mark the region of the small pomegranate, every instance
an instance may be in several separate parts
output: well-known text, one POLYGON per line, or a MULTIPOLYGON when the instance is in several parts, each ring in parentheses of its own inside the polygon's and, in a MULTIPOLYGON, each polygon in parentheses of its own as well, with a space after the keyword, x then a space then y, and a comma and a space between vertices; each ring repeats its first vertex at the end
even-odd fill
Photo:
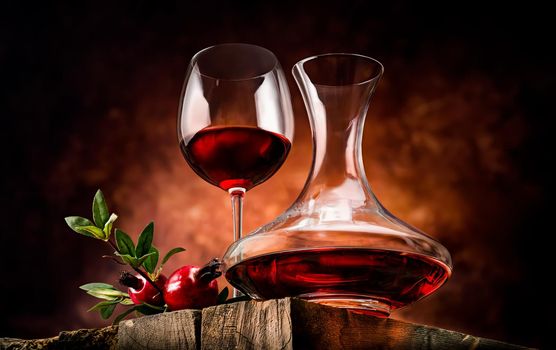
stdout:
POLYGON ((200 309, 217 304, 218 284, 215 279, 222 274, 219 270, 221 263, 216 259, 214 259, 203 267, 187 265, 180 268, 170 275, 164 287, 164 299, 169 309, 174 311, 184 309, 200 309))
MULTIPOLYGON (((161 293, 148 282, 147 282, 145 278, 139 274, 134 275, 125 271, 121 273, 119 281, 121 284, 128 287, 128 293, 134 304, 139 304, 146 303, 157 306, 162 306, 164 303, 161 293)), ((154 282, 163 292, 167 278, 161 273, 154 282)))

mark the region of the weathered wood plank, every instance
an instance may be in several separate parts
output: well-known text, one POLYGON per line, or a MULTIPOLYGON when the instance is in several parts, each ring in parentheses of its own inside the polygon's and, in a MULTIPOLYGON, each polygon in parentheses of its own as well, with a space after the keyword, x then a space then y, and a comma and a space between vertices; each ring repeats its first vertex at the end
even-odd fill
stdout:
POLYGON ((200 342, 201 336, 200 331, 201 311, 197 310, 183 310, 179 311, 166 313, 122 321, 119 325, 117 349, 127 350, 128 349, 173 349, 196 350, 200 348, 200 342))
POLYGON ((0 338, 0 350, 16 350, 39 349, 54 349, 55 344, 59 338, 57 336, 51 338, 27 340, 14 338, 0 338))
POLYGON ((310 303, 297 299, 292 299, 290 314, 292 318, 293 344, 295 349, 420 349, 424 350, 445 349, 510 350, 527 348, 496 341, 432 327, 408 323, 392 319, 382 319, 350 312, 346 310, 310 303))
POLYGON ((45 350, 86 349, 106 350, 115 349, 117 338, 118 326, 112 326, 98 329, 83 329, 72 331, 64 331, 55 337, 44 339, 36 339, 28 340, 8 338, 0 338, 0 350, 14 350, 41 349, 45 350))
POLYGON ((290 313, 290 299, 279 299, 262 302, 239 302, 231 304, 226 304, 207 308, 202 310, 202 322, 201 326, 202 350, 223 349, 280 349, 289 350, 293 349, 292 340, 292 329, 290 313))
POLYGON ((205 350, 218 349, 374 349, 479 349, 489 350, 502 349, 509 350, 526 348, 492 340, 427 326, 412 324, 391 319, 382 319, 358 314, 341 309, 316 304, 297 299, 280 299, 263 302, 248 301, 221 305, 200 310, 186 310, 138 318, 121 322, 118 327, 63 332, 57 337, 39 340, 25 340, 0 338, 0 349, 201 349, 205 350))
POLYGON ((74 331, 64 331, 59 334, 58 340, 55 344, 55 349, 106 349, 106 350, 115 348, 117 341, 118 326, 112 326, 99 329, 82 329, 74 331))

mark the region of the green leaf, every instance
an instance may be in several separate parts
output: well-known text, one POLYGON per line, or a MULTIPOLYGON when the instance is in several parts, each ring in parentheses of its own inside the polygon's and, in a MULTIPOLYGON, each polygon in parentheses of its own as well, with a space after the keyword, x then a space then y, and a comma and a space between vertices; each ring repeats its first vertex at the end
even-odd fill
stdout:
POLYGON ((116 243, 119 250, 120 250, 120 254, 127 255, 134 257, 136 256, 136 252, 135 247, 131 238, 123 231, 119 229, 116 229, 115 232, 116 243))
POLYGON ((89 226, 94 226, 94 223, 87 219, 79 216, 69 216, 65 218, 65 220, 68 226, 74 231, 78 233, 86 236, 95 238, 95 236, 88 232, 81 230, 77 229, 80 227, 89 226))
POLYGON ((127 309, 127 310, 120 314, 116 317, 115 318, 112 324, 115 325, 116 325, 123 320, 123 319, 137 309, 134 307, 131 308, 127 309))
POLYGON ((105 294, 98 294, 92 291, 88 291, 87 294, 88 294, 99 299, 107 300, 111 301, 116 300, 117 297, 113 296, 103 295, 105 294))
POLYGON ((141 266, 145 260, 149 258, 150 256, 154 255, 154 253, 150 253, 138 258, 133 257, 127 254, 114 253, 122 259, 122 261, 131 266, 135 268, 137 268, 141 266))
POLYGON ((227 299, 229 292, 228 287, 226 287, 218 294, 217 301, 217 305, 220 304, 225 303, 225 302, 227 299))
POLYGON ((152 274, 155 270, 158 263, 159 256, 159 252, 156 247, 152 246, 151 247, 148 253, 152 253, 154 254, 150 256, 144 261, 143 266, 147 272, 151 273, 152 274))
POLYGON ((113 313, 117 305, 118 304, 111 304, 100 310, 101 317, 104 319, 108 319, 113 313))
POLYGON ((128 294, 118 290, 110 289, 93 289, 95 290, 91 290, 87 291, 87 295, 88 294, 95 297, 100 299, 111 300, 115 300, 119 298, 126 297, 128 297, 128 294))
POLYGON ((120 301, 121 306, 122 305, 132 305, 134 304, 132 300, 129 298, 122 298, 124 299, 120 301))
POLYGON ((187 250, 181 247, 177 247, 172 249, 164 256, 164 257, 161 264, 163 265, 164 264, 169 260, 169 258, 176 254, 187 250))
POLYGON ((113 212, 110 216, 103 229, 103 231, 105 235, 105 239, 107 240, 110 238, 112 230, 113 224, 116 220, 119 217, 115 214, 113 212))
POLYGON ((97 289, 115 289, 112 285, 104 283, 89 283, 78 287, 81 289, 87 291, 97 289))
POLYGON ((95 226, 78 226, 75 231, 84 235, 90 236, 95 238, 104 240, 104 232, 99 228, 95 226))
POLYGON ((133 267, 139 267, 148 259, 156 254, 157 253, 153 252, 142 256, 142 257, 136 259, 136 266, 133 267))
POLYGON ((116 252, 115 255, 119 256, 122 260, 125 263, 131 266, 135 267, 137 264, 137 258, 128 254, 121 254, 116 252))
POLYGON ((103 193, 99 188, 96 193, 93 200, 92 210, 93 214, 93 219, 97 227, 103 229, 105 225, 109 218, 109 213, 107 205, 103 193))
POLYGON ((97 310, 100 310, 106 307, 107 306, 120 303, 120 299, 115 300, 103 301, 96 304, 88 310, 87 311, 89 312, 97 310))
POLYGON ((148 253, 150 250, 152 244, 154 231, 154 222, 150 222, 144 229, 140 235, 138 239, 138 241, 136 251, 136 255, 137 257, 141 257, 148 253))

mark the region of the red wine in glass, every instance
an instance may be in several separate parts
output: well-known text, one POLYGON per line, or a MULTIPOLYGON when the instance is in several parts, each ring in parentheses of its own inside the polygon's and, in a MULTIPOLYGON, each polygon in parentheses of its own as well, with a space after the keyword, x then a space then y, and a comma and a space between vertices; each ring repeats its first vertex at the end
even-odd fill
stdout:
POLYGON ((262 183, 272 176, 281 166, 285 160, 291 147, 290 141, 283 136, 257 127, 239 126, 218 126, 201 129, 187 143, 180 141, 180 148, 186 160, 195 172, 206 181, 227 191, 231 188, 238 187, 248 190, 262 183))
MULTIPOLYGON (((356 298, 360 296, 377 300, 386 305, 386 312, 381 316, 388 316, 389 311, 412 303, 433 292, 445 282, 450 274, 450 269, 440 261, 424 255, 381 249, 355 248, 321 248, 281 252, 250 258, 230 267, 226 273, 226 279, 237 288, 257 299, 268 299, 281 298, 294 295, 311 300, 317 299, 326 304, 326 299, 331 300, 330 305, 334 304, 333 300, 345 298, 356 298)), ((380 317, 380 312, 369 312, 380 317)))
MULTIPOLYGON (((245 192, 267 180, 280 168, 289 153, 294 130, 294 121, 288 85, 283 71, 275 55, 267 49, 259 46, 240 43, 231 43, 212 46, 199 51, 190 61, 180 101, 177 128, 181 151, 188 163, 198 175, 208 182, 228 192, 231 200, 233 224, 233 238, 236 242, 242 237, 243 205, 245 192)), ((238 296, 234 289, 233 295, 238 296)))

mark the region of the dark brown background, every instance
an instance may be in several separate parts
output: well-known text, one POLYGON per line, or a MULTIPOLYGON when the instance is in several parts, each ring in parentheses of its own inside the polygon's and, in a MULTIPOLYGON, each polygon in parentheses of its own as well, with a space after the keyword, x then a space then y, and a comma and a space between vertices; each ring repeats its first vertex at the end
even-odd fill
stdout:
POLYGON ((310 161, 310 134, 298 91, 288 71, 298 59, 318 53, 342 51, 366 54, 381 60, 387 69, 372 103, 365 130, 364 151, 367 173, 379 198, 396 215, 436 237, 448 247, 454 258, 454 276, 438 293, 393 316, 399 318, 535 346, 549 343, 542 336, 551 325, 541 320, 553 312, 552 294, 544 287, 546 279, 552 279, 546 238, 551 236, 548 187, 553 175, 547 168, 553 162, 548 145, 553 119, 554 58, 545 53, 551 42, 549 11, 527 3, 518 7, 481 5, 467 2, 448 6, 354 1, 348 5, 280 3, 266 4, 199 2, 188 4, 184 1, 156 6, 147 1, 108 3, 41 5, 21 2, 17 5, 1 5, 0 58, 3 156, 0 337, 50 337, 60 330, 103 325, 98 315, 85 312, 94 301, 76 287, 90 281, 114 282, 120 268, 99 258, 110 251, 103 244, 74 234, 66 227, 62 217, 72 214, 88 215, 93 191, 102 187, 113 210, 121 216, 117 224, 136 237, 141 228, 154 218, 156 225, 155 243, 164 250, 179 244, 190 249, 168 265, 167 273, 185 263, 199 264, 213 256, 220 256, 231 241, 230 207, 225 193, 196 177, 179 154, 175 128, 179 95, 188 59, 197 51, 214 43, 245 42, 262 45, 276 53, 288 75, 297 119, 293 151, 280 173, 249 193, 246 202, 246 231, 250 231, 286 209, 303 185, 310 161))

